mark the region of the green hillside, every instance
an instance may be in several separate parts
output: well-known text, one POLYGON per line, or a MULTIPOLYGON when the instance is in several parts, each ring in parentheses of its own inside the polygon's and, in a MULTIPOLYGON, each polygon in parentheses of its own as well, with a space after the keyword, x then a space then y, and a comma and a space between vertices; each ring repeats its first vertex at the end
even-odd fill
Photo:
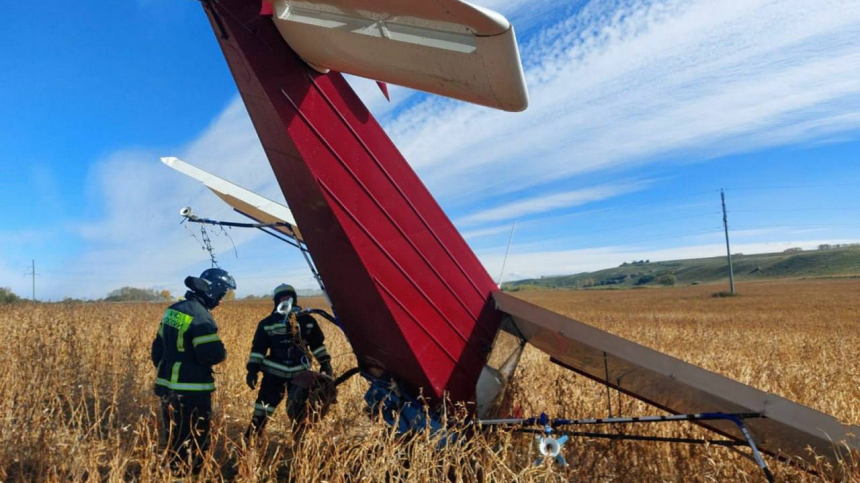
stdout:
MULTIPOLYGON (((725 257, 708 258, 654 262, 640 261, 625 263, 618 267, 587 273, 529 279, 505 283, 503 289, 511 291, 554 288, 627 288, 652 286, 702 284, 728 280, 728 269, 725 257)), ((788 278, 860 275, 860 245, 851 247, 805 251, 792 251, 751 255, 733 254, 734 273, 737 281, 749 281, 788 278)))

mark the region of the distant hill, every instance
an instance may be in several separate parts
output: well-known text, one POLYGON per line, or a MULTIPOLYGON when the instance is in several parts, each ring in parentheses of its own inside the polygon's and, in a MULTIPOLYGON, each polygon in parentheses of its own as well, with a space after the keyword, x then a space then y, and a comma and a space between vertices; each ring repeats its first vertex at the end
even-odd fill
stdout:
MULTIPOLYGON (((513 291, 537 289, 566 288, 626 288, 671 285, 683 285, 713 283, 728 280, 728 270, 725 256, 710 258, 664 261, 659 262, 641 261, 626 263, 618 267, 594 272, 520 280, 503 284, 504 290, 513 291)), ((733 264, 736 281, 746 281, 791 278, 860 275, 860 245, 841 248, 833 248, 805 251, 794 249, 785 252, 750 255, 733 254, 733 264)))

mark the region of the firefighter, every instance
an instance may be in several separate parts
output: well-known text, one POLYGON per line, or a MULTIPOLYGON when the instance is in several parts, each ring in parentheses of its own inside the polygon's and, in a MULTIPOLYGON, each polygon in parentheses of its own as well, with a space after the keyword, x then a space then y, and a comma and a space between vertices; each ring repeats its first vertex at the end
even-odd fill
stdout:
POLYGON ((171 465, 174 469, 189 468, 197 474, 202 466, 202 456, 207 448, 211 414, 211 395, 215 387, 212 367, 226 360, 226 350, 218 335, 218 329, 210 311, 216 307, 229 290, 236 290, 235 280, 226 271, 219 268, 211 268, 204 271, 199 278, 190 276, 185 279, 185 285, 189 288, 184 299, 172 305, 166 310, 151 348, 151 359, 157 370, 154 393, 161 398, 162 417, 167 433, 167 444, 172 452, 171 465))
POLYGON ((306 426, 306 408, 310 393, 309 388, 314 385, 315 376, 331 378, 333 372, 328 352, 324 344, 324 336, 315 319, 297 304, 297 293, 291 285, 281 284, 273 290, 274 311, 259 323, 254 336, 249 360, 247 364, 247 385, 252 389, 256 389, 259 371, 264 373, 255 405, 251 425, 248 429, 247 436, 254 432, 258 435, 287 393, 286 413, 295 425, 294 438, 298 439, 306 426), (311 358, 315 358, 320 365, 320 371, 326 376, 321 376, 309 370, 311 358), (290 307, 285 316, 277 312, 277 307, 283 303, 290 307))

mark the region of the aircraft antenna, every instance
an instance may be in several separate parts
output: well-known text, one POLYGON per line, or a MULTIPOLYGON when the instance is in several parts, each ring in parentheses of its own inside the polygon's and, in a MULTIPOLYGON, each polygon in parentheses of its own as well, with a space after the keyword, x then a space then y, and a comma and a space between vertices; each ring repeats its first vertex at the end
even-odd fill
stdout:
POLYGON ((502 265, 500 276, 498 282, 498 286, 501 290, 502 285, 505 268, 506 263, 509 253, 516 225, 517 220, 514 220, 512 226, 505 254, 502 265))

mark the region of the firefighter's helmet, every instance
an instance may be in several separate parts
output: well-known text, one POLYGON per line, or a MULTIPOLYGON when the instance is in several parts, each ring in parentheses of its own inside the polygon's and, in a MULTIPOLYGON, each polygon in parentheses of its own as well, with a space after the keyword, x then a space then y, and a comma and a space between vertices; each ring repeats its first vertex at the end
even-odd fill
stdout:
POLYGON ((207 282, 207 286, 204 295, 208 298, 217 303, 226 295, 229 290, 236 290, 236 284, 234 278, 225 270, 218 268, 211 268, 204 271, 199 278, 207 282))
POLYGON ((273 291, 273 300, 276 305, 279 303, 281 297, 288 295, 292 297, 294 306, 297 302, 297 295, 296 291, 292 285, 286 284, 279 284, 273 291))

